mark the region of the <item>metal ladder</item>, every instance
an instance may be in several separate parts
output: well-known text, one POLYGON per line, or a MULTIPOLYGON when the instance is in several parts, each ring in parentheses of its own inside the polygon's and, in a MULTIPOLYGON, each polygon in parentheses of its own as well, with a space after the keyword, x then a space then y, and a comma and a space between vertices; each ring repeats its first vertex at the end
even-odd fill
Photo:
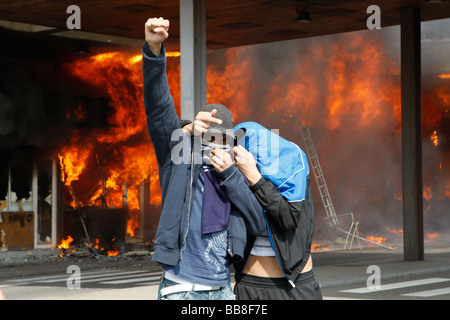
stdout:
POLYGON ((300 126, 301 130, 302 137, 304 141, 307 155, 310 161, 312 170, 314 174, 319 191, 325 210, 327 218, 330 222, 333 227, 339 224, 339 221, 334 208, 322 170, 320 164, 308 127, 304 126, 303 127, 300 123, 296 123, 300 126))
POLYGON ((312 170, 314 174, 321 198, 322 202, 324 206, 327 218, 326 219, 330 221, 332 227, 336 227, 339 223, 328 189, 313 142, 310 132, 307 126, 303 125, 300 120, 296 119, 293 115, 279 109, 275 107, 275 110, 283 115, 283 117, 288 119, 294 122, 300 129, 301 134, 305 145, 307 155, 311 165, 312 170))
POLYGON ((325 208, 326 216, 325 220, 329 220, 331 225, 335 229, 348 235, 345 241, 344 249, 346 248, 350 236, 351 240, 349 250, 351 250, 353 241, 356 238, 359 248, 362 249, 361 240, 387 249, 392 250, 392 247, 377 243, 359 236, 358 226, 359 222, 355 222, 353 212, 347 213, 348 214, 336 215, 334 207, 325 180, 320 164, 312 139, 310 132, 307 126, 305 126, 291 114, 290 114, 275 107, 274 110, 282 114, 287 119, 291 120, 299 127, 305 146, 307 155, 311 165, 312 170, 314 174, 324 208, 325 208), (339 222, 338 217, 342 216, 350 216, 352 221, 348 231, 339 227, 339 222))

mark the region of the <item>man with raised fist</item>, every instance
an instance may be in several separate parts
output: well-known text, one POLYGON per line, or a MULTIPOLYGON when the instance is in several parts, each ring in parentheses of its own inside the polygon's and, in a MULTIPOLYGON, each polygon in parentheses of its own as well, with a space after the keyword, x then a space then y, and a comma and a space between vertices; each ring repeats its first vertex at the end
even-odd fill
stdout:
POLYGON ((161 263, 164 270, 157 299, 235 299, 230 283, 230 264, 243 258, 247 232, 257 236, 266 228, 262 208, 250 190, 243 176, 233 163, 231 155, 234 142, 232 113, 224 106, 218 103, 203 106, 193 122, 183 126, 175 111, 173 99, 170 94, 166 72, 166 62, 164 41, 168 38, 170 22, 162 18, 151 18, 145 24, 145 43, 142 50, 143 58, 143 78, 144 102, 147 119, 147 125, 158 162, 160 183, 162 191, 161 216, 155 241, 155 249, 153 260, 161 263), (177 151, 182 150, 184 160, 188 149, 188 161, 179 161, 181 156, 177 151))

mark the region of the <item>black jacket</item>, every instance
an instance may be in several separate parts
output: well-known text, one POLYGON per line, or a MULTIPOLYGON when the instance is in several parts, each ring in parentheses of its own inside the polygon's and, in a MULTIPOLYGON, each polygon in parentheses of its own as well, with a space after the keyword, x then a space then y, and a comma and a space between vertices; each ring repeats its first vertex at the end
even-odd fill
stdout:
MULTIPOLYGON (((283 273, 291 284, 295 283, 307 262, 311 252, 312 237, 314 232, 315 220, 314 207, 310 184, 309 174, 307 180, 306 195, 304 201, 294 202, 290 202, 282 196, 275 186, 268 180, 263 177, 254 185, 250 187, 253 193, 265 210, 265 216, 268 229, 268 234, 278 262, 283 273)), ((249 235, 244 255, 244 259, 240 262, 234 265, 236 273, 236 280, 239 280, 242 271, 250 253, 256 237, 249 235)))

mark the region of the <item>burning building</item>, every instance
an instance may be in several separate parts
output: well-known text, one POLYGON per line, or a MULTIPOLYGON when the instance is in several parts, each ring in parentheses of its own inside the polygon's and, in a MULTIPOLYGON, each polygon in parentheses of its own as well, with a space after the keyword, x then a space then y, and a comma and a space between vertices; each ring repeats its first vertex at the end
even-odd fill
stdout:
MULTIPOLYGON (((340 214, 353 212, 359 223, 359 231, 366 237, 381 243, 402 244, 402 233, 394 231, 402 229, 401 115, 400 61, 398 41, 399 27, 393 27, 382 30, 376 34, 364 31, 317 38, 289 41, 278 45, 268 44, 235 49, 222 52, 229 63, 208 68, 208 86, 215 88, 208 91, 208 102, 219 101, 229 106, 238 117, 238 121, 257 121, 271 128, 279 128, 281 135, 297 143, 305 149, 300 130, 295 124, 276 110, 282 110, 309 127, 336 210, 340 214)), ((423 66, 422 91, 423 124, 422 141, 424 153, 423 157, 425 230, 425 241, 448 240, 450 222, 449 173, 448 164, 449 155, 448 134, 450 82, 444 80, 450 67, 448 35, 442 35, 443 30, 448 30, 449 20, 423 24, 423 50, 425 57, 423 66)), ((318 222, 315 240, 339 236, 330 230, 318 190, 314 187, 318 222)), ((208 57, 210 61, 225 58, 217 52, 217 57, 208 57)), ((347 218, 346 227, 351 226, 347 218)))
MULTIPOLYGON (((1 212, 0 228, 5 232, 9 248, 42 247, 56 247, 63 240, 72 239, 72 244, 84 242, 117 249, 135 239, 151 241, 157 228, 161 198, 156 161, 147 131, 142 98, 142 63, 139 48, 132 50, 104 45, 100 50, 54 61, 44 51, 37 58, 10 56, 2 57, 0 65, 0 193, 1 212)), ((370 239, 382 242, 399 243, 402 235, 401 108, 399 36, 398 26, 375 31, 370 30, 318 37, 217 50, 208 52, 207 83, 207 103, 217 102, 228 106, 235 116, 235 122, 256 121, 269 128, 278 128, 282 136, 304 147, 299 129, 277 109, 281 110, 309 127, 337 213, 353 212, 360 224, 359 231, 370 239)), ((450 70, 448 34, 448 19, 424 28, 423 51, 424 56, 422 105, 423 111, 423 192, 426 234, 430 242, 447 237, 450 221, 450 173, 449 150, 450 70)), ((178 114, 180 114, 180 59, 178 54, 168 58, 168 75, 178 114)), ((327 239, 331 236, 317 189, 314 190, 317 216, 316 239, 327 239)), ((284 30, 286 34, 295 34, 293 30, 284 30)))
POLYGON ((23 72, 24 79, 28 80, 29 88, 22 93, 21 88, 28 83, 22 79, 15 82, 3 72, 4 92, 1 107, 5 112, 2 143, 11 147, 2 149, 2 213, 10 248, 56 246, 62 237, 71 236, 76 239, 74 243, 85 242, 92 243, 99 238, 101 243, 124 243, 127 237, 137 238, 138 226, 146 225, 146 234, 142 227, 138 238, 151 240, 155 232, 158 216, 144 223, 142 210, 155 214, 160 200, 156 164, 146 129, 142 104, 142 81, 140 56, 123 52, 113 52, 62 64, 59 70, 64 94, 53 87, 51 93, 32 82, 19 67, 12 67, 12 74, 23 72), (53 103, 58 103, 59 115, 52 114, 53 103), (13 227, 27 235, 26 241, 13 227), (63 225, 56 225, 56 221, 64 221, 63 225))

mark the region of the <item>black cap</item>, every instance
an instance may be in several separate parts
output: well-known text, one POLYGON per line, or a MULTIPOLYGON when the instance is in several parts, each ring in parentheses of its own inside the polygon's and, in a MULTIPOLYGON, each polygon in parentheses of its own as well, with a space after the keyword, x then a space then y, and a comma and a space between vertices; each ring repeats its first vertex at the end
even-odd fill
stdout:
POLYGON ((215 123, 211 123, 208 132, 214 133, 215 132, 220 132, 224 134, 233 135, 233 125, 234 123, 232 114, 227 107, 221 104, 209 104, 206 106, 201 108, 201 111, 205 111, 210 112, 215 109, 217 110, 215 117, 223 121, 221 125, 215 123))

